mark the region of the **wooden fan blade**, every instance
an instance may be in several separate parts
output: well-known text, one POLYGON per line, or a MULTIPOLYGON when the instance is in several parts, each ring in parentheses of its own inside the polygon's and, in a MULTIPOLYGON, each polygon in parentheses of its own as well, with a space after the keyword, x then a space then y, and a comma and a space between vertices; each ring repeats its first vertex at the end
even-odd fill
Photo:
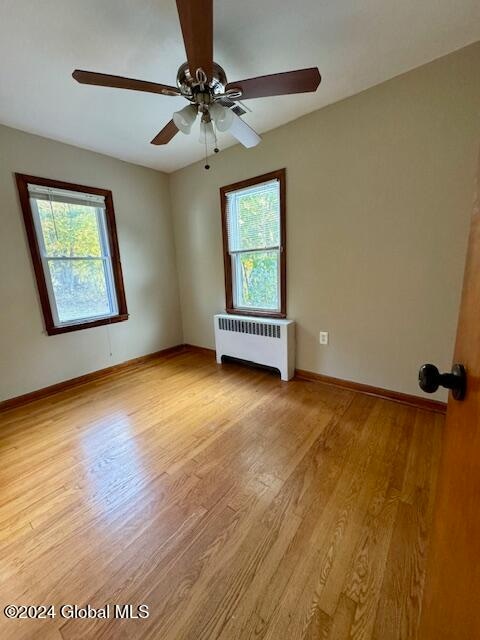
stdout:
POLYGON ((174 96, 180 96, 181 92, 178 88, 171 86, 146 81, 127 78, 120 76, 99 73, 81 70, 76 69, 72 74, 73 78, 80 83, 85 84, 140 91, 165 95, 174 96))
POLYGON ((261 138, 244 120, 234 113, 233 121, 231 126, 228 130, 241 144, 247 148, 253 147, 257 145, 261 142, 261 138))
POLYGON ((318 67, 262 76, 228 83, 226 87, 226 92, 230 89, 242 89, 241 100, 247 99, 316 91, 321 81, 321 78, 318 67))
POLYGON ((151 142, 151 144, 158 145, 163 145, 168 144, 171 140, 179 131, 172 119, 155 137, 151 142))
POLYGON ((196 70, 200 68, 204 71, 209 79, 212 79, 213 65, 213 0, 177 0, 177 7, 190 73, 195 79, 196 70))

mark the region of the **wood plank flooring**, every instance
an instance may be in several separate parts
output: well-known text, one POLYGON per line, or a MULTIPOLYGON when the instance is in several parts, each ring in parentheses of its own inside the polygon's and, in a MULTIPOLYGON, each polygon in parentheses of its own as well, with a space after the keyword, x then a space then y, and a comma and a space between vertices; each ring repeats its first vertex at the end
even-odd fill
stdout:
POLYGON ((189 351, 145 363, 0 415, 0 638, 17 640, 130 639, 183 640, 416 640, 441 439, 443 416, 315 382, 295 380, 285 384, 271 373, 234 364, 216 365, 209 354, 189 351), (149 605, 148 619, 70 619, 60 617, 61 604, 101 607, 107 604, 149 605), (2 609, 9 604, 56 605, 55 619, 7 620, 2 609))

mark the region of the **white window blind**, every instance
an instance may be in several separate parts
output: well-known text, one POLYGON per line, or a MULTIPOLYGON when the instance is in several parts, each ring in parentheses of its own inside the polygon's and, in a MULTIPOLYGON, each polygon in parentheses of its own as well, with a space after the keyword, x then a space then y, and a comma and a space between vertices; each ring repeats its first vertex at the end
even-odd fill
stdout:
POLYGON ((30 197, 40 200, 52 201, 62 203, 84 205, 105 208, 105 198, 102 196, 80 192, 52 188, 39 185, 34 185, 28 184, 28 190, 30 197))
POLYGON ((269 181, 226 193, 226 216, 228 243, 228 249, 232 262, 232 285, 234 308, 276 312, 280 311, 280 254, 281 250, 280 207, 280 185, 278 179, 269 181))
POLYGON ((279 183, 277 179, 271 181, 226 194, 227 221, 229 248, 230 254, 241 251, 250 250, 264 250, 270 248, 280 248, 280 206, 279 183))
POLYGON ((110 317, 119 314, 109 243, 104 196, 29 184, 28 189, 38 244, 54 322, 57 327, 110 317))

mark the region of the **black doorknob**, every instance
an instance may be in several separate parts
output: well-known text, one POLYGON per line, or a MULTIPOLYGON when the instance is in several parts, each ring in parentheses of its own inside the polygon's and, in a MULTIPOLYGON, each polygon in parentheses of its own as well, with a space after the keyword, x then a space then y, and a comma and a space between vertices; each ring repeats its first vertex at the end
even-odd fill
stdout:
POLYGON ((457 400, 461 400, 465 397, 466 387, 466 372, 464 366, 460 364, 454 364, 451 373, 445 373, 441 374, 436 366, 432 364, 425 364, 420 367, 419 374, 419 385, 422 390, 428 393, 434 393, 440 386, 452 390, 453 397, 457 400))

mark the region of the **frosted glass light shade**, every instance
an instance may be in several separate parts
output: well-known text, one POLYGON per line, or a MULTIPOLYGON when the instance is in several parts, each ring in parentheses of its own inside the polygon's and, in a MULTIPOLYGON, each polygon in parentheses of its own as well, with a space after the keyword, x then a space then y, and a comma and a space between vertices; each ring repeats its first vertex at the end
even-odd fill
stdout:
POLYGON ((197 115, 197 108, 193 105, 188 105, 179 111, 178 111, 173 114, 173 120, 175 125, 181 132, 185 134, 189 134, 191 130, 192 126, 196 119, 197 115))
POLYGON ((201 121, 200 126, 200 134, 199 141, 204 144, 206 139, 207 144, 212 145, 216 143, 216 139, 212 122, 204 123, 206 122, 201 121))
POLYGON ((209 112, 219 132, 223 132, 227 131, 231 126, 233 122, 234 116, 233 112, 228 108, 214 102, 209 108, 209 112))

